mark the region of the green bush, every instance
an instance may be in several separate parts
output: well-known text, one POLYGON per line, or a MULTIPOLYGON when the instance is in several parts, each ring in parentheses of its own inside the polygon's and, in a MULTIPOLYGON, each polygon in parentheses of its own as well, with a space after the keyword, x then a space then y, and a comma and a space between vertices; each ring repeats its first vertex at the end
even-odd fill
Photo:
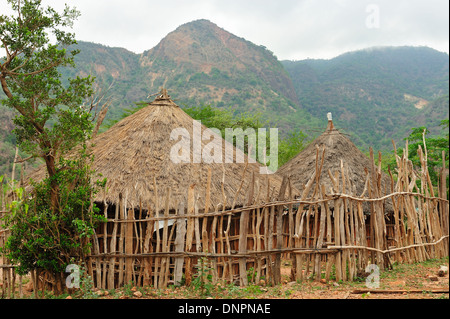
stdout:
POLYGON ((103 220, 104 216, 96 214, 100 211, 92 201, 92 199, 100 187, 104 187, 106 180, 92 184, 91 177, 93 173, 90 168, 91 159, 84 148, 79 158, 70 160, 60 159, 59 166, 58 173, 53 177, 58 180, 59 190, 59 211, 52 210, 50 195, 51 180, 47 178, 37 183, 33 183, 33 193, 25 194, 22 188, 15 189, 18 198, 9 205, 10 213, 3 218, 6 227, 10 228, 10 235, 2 252, 15 264, 19 266, 15 269, 19 274, 23 275, 34 269, 44 269, 54 274, 62 273, 68 264, 75 262, 81 264, 84 260, 84 256, 90 251, 90 243, 89 238, 93 235, 95 227, 103 220))

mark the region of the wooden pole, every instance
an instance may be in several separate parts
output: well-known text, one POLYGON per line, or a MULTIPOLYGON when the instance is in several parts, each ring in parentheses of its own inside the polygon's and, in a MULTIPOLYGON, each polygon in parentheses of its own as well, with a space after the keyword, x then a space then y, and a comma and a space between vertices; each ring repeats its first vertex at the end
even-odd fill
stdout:
MULTIPOLYGON (((194 234, 194 225, 193 216, 195 208, 194 206, 195 198, 194 190, 195 184, 191 184, 188 190, 188 203, 187 220, 186 243, 185 252, 190 252, 191 251, 194 234)), ((186 263, 185 271, 186 285, 189 286, 192 281, 192 271, 193 267, 191 258, 187 258, 186 263)))
MULTIPOLYGON (((124 251, 125 225, 125 222, 120 225, 119 245, 118 250, 119 253, 123 253, 124 251)), ((123 284, 123 280, 124 280, 123 276, 124 268, 124 258, 120 258, 119 261, 119 270, 118 287, 121 287, 123 284)), ((125 208, 126 210, 125 204, 126 200, 126 198, 124 202, 119 195, 119 215, 121 220, 125 220, 125 208)))
MULTIPOLYGON (((146 232, 144 242, 144 246, 143 250, 144 254, 147 253, 151 252, 153 249, 151 242, 153 235, 155 223, 154 221, 147 221, 146 226, 146 232)), ((151 257, 144 257, 144 286, 148 286, 151 285, 152 270, 153 262, 153 258, 151 257)), ((148 204, 148 209, 147 213, 148 217, 153 217, 153 212, 151 208, 150 204, 148 204)))
MULTIPOLYGON (((239 224, 239 252, 243 254, 247 252, 248 239, 249 215, 250 211, 243 211, 241 214, 239 224)), ((239 270, 240 286, 248 286, 247 271, 247 262, 246 258, 239 258, 239 270)), ((249 186, 249 191, 247 203, 247 207, 251 205, 253 201, 254 191, 254 186, 255 176, 253 172, 251 182, 249 186)))
MULTIPOLYGON (((276 248, 281 250, 283 246, 282 229, 282 224, 283 206, 279 206, 277 209, 276 224, 276 248)), ((273 273, 274 279, 274 285, 281 283, 281 253, 275 255, 275 261, 273 273)), ((286 190, 288 185, 288 180, 285 176, 282 181, 282 182, 278 196, 278 201, 283 201, 285 197, 286 190)))
MULTIPOLYGON (((132 254, 133 252, 133 223, 127 223, 126 225, 125 242, 125 253, 128 254, 132 254)), ((126 258, 125 261, 125 284, 130 284, 133 280, 133 259, 131 258, 126 258)), ((128 221, 132 221, 134 218, 134 211, 131 207, 131 209, 128 209, 126 217, 128 221)))
MULTIPOLYGON (((116 257, 115 259, 114 254, 110 259, 109 267, 108 280, 108 289, 111 290, 116 288, 115 283, 115 263, 116 257)), ((111 238, 110 248, 111 252, 115 252, 117 249, 117 237, 118 223, 114 222, 111 238)), ((118 220, 120 215, 119 214, 120 207, 121 203, 122 194, 119 194, 119 204, 115 204, 115 220, 118 220)), ((107 238, 104 239, 107 240, 107 238)))
MULTIPOLYGON (((184 247, 186 232, 186 220, 182 218, 177 220, 176 225, 175 252, 184 252, 184 247)), ((176 257, 175 260, 174 281, 175 285, 179 285, 182 280, 184 257, 176 257)), ((178 216, 185 216, 185 204, 182 200, 179 205, 178 216)))
MULTIPOLYGON (((159 271, 159 264, 160 258, 156 256, 154 263, 154 267, 153 274, 154 276, 153 281, 154 287, 156 290, 159 286, 158 287, 159 281, 158 277, 159 271)), ((156 178, 155 176, 153 180, 154 187, 154 191, 155 213, 155 217, 159 217, 159 201, 158 188, 156 182, 156 178)), ((160 240, 159 225, 159 221, 156 221, 154 226, 156 234, 156 245, 155 250, 156 252, 160 252, 160 240)))
MULTIPOLYGON (((168 239, 168 220, 169 222, 168 218, 164 219, 163 230, 162 247, 161 251, 164 252, 169 252, 170 250, 168 239)), ((160 288, 164 288, 165 286, 166 269, 166 265, 168 262, 169 258, 167 257, 161 259, 161 265, 159 277, 159 283, 158 287, 160 288)), ((167 186, 166 191, 166 197, 164 213, 164 217, 168 217, 169 215, 169 206, 171 194, 171 188, 167 186)), ((159 228, 158 231, 159 233, 159 228)))

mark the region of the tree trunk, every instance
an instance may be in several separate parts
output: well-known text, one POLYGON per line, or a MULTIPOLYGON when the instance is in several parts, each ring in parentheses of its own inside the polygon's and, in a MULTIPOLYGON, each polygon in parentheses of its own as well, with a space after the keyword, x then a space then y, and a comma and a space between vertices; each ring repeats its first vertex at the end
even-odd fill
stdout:
POLYGON ((51 208, 54 213, 59 211, 58 207, 59 208, 58 196, 59 188, 57 180, 53 177, 56 175, 56 168, 54 156, 50 154, 46 154, 44 157, 50 181, 50 194, 51 208))

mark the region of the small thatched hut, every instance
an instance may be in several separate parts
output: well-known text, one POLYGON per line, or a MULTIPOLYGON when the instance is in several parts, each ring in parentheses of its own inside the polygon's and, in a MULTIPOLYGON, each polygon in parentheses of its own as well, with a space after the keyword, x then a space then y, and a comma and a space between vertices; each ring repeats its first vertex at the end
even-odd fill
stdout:
MULTIPOLYGON (((356 196, 368 197, 370 191, 367 178, 378 165, 371 163, 370 159, 355 146, 351 140, 334 127, 330 113, 329 115, 328 125, 324 133, 315 139, 312 143, 296 156, 281 167, 276 173, 282 176, 290 177, 293 184, 298 190, 302 191, 305 185, 313 175, 316 168, 317 154, 317 146, 325 148, 323 164, 319 180, 319 183, 325 186, 325 190, 328 195, 334 193, 343 193, 356 196), (341 164, 348 176, 349 183, 346 184, 346 190, 341 189, 343 185, 341 173, 342 171, 341 164), (330 176, 341 180, 339 184, 339 189, 335 189, 330 176)), ((377 181, 380 197, 390 192, 390 178, 385 173, 381 172, 381 179, 377 181)), ((392 212, 392 205, 390 201, 386 201, 386 209, 392 212)), ((372 184, 372 197, 376 197, 373 188, 374 184, 372 184)), ((370 209, 366 203, 365 209, 366 213, 370 209)))

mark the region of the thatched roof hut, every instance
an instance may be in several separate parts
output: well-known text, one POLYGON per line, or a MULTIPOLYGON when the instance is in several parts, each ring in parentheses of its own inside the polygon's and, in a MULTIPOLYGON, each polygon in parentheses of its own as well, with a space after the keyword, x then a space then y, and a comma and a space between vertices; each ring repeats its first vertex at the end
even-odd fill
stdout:
MULTIPOLYGON (((302 191, 305 185, 313 175, 316 168, 317 146, 325 148, 323 167, 321 171, 319 183, 325 185, 325 190, 328 195, 332 193, 343 193, 358 196, 368 197, 369 192, 366 187, 367 175, 371 173, 371 164, 370 159, 355 146, 351 140, 340 132, 335 128, 331 119, 331 113, 329 117, 328 125, 325 132, 315 139, 312 143, 296 156, 281 167, 276 173, 282 176, 290 177, 293 184, 298 190, 302 191), (348 170, 348 176, 351 186, 347 185, 345 192, 342 189, 341 162, 344 168, 348 170), (339 189, 335 189, 331 180, 330 175, 340 178, 339 189), (340 174, 335 175, 336 171, 340 174)), ((390 179, 388 175, 382 172, 381 175, 381 192, 380 197, 390 192, 390 179)), ((392 204, 389 199, 386 203, 386 210, 392 211, 392 204)), ((364 205, 367 212, 369 205, 364 205)))
MULTIPOLYGON (((198 207, 203 211, 209 168, 211 168, 210 201, 210 211, 226 200, 226 207, 231 207, 234 200, 235 207, 243 206, 249 202, 247 198, 252 179, 252 174, 255 174, 255 196, 260 186, 267 193, 267 181, 271 188, 275 187, 275 194, 280 188, 282 178, 274 174, 260 174, 261 164, 249 162, 247 168, 245 162, 249 160, 245 154, 241 154, 244 158, 244 163, 225 162, 225 147, 222 147, 224 163, 195 163, 195 159, 201 158, 201 151, 210 141, 201 139, 201 147, 194 145, 193 136, 194 126, 200 127, 199 123, 195 121, 170 99, 164 88, 152 103, 117 123, 107 131, 92 139, 92 152, 94 156, 93 169, 107 179, 107 193, 100 192, 95 200, 99 202, 105 201, 109 204, 117 204, 121 193, 128 207, 139 207, 140 203, 147 208, 150 204, 154 210, 157 197, 159 210, 165 206, 167 189, 170 188, 171 194, 169 204, 170 209, 177 209, 180 201, 187 201, 188 187, 194 187, 198 207), (170 157, 181 155, 174 152, 173 146, 180 142, 184 138, 188 138, 189 154, 184 154, 189 162, 175 163, 170 157), (178 128, 190 136, 171 138, 171 133, 178 128), (155 197, 155 185, 158 193, 155 197)), ((45 176, 46 168, 42 167, 29 176, 35 180, 40 180, 45 176)), ((212 140, 220 141, 223 146, 228 142, 216 135, 212 140)), ((234 156, 241 151, 233 147, 234 156)), ((201 124, 201 133, 208 129, 201 124)), ((265 196, 260 196, 260 201, 265 200, 265 196)))

